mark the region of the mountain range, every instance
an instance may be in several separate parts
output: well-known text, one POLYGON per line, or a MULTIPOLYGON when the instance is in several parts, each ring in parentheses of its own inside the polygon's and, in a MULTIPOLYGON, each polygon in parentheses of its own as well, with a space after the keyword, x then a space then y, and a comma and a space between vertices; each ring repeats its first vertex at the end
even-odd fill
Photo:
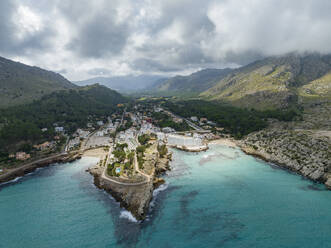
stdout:
POLYGON ((130 75, 126 76, 103 77, 96 77, 81 81, 75 81, 74 83, 79 86, 84 86, 93 84, 97 83, 108 87, 122 93, 131 93, 152 88, 160 82, 163 82, 163 80, 167 79, 161 76, 153 75, 141 75, 135 76, 130 75))
POLYGON ((270 57, 252 63, 236 69, 210 69, 199 71, 188 76, 179 76, 171 78, 156 86, 153 90, 159 94, 183 94, 183 92, 194 92, 199 97, 209 100, 214 100, 226 102, 242 107, 251 107, 261 109, 283 108, 301 101, 307 101, 319 99, 331 99, 331 55, 322 55, 314 53, 300 54, 292 53, 287 55, 270 57))
POLYGON ((100 77, 72 83, 59 74, 36 67, 29 66, 0 57, 0 108, 28 103, 38 99, 53 92, 72 89, 79 89, 79 86, 98 83, 121 92, 131 93, 139 91, 148 92, 153 95, 188 95, 205 99, 226 102, 236 106, 260 109, 268 109, 283 108, 302 102, 331 99, 331 55, 323 55, 315 53, 309 53, 303 54, 291 53, 281 56, 275 56, 266 58, 235 69, 205 69, 186 76, 177 76, 169 78, 153 75, 106 77, 100 77))

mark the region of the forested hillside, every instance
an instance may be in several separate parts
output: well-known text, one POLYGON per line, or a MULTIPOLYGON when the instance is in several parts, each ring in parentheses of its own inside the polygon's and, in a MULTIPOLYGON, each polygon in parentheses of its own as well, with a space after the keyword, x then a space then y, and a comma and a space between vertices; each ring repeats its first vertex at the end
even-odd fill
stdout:
POLYGON ((54 124, 64 127, 66 133, 70 134, 80 127, 85 127, 88 122, 97 118, 104 118, 119 110, 116 104, 124 103, 128 100, 118 93, 104 86, 96 85, 84 87, 78 89, 56 92, 47 95, 38 100, 26 105, 17 106, 6 109, 0 110, 0 146, 2 150, 9 151, 15 151, 21 146, 27 144, 34 144, 46 140, 54 135, 54 124), (41 128, 47 128, 47 132, 42 132, 41 128))
POLYGON ((205 118, 216 123, 220 127, 224 128, 224 131, 230 134, 236 138, 239 138, 252 132, 260 130, 268 126, 267 120, 270 118, 276 119, 280 121, 291 121, 296 118, 301 120, 301 111, 293 109, 283 110, 274 110, 260 111, 252 109, 245 109, 219 103, 220 102, 214 102, 198 100, 190 100, 188 101, 168 101, 164 103, 164 107, 181 116, 188 118, 192 116, 196 116, 199 118, 205 118))
POLYGON ((30 103, 34 100, 39 99, 43 96, 56 91, 67 89, 72 89, 77 87, 59 74, 36 67, 30 66, 0 57, 0 108, 2 108, 20 104, 30 103))

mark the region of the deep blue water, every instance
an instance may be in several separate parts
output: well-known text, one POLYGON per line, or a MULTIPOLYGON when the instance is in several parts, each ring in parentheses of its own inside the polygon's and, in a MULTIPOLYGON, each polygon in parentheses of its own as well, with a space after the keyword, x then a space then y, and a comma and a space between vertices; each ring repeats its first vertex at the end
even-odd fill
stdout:
POLYGON ((142 223, 132 222, 127 214, 109 195, 94 187, 92 177, 84 170, 97 162, 96 158, 85 158, 70 164, 61 164, 42 169, 15 182, 0 186, 0 248, 73 247, 191 247, 298 247, 302 248, 331 247, 331 192, 326 190, 322 185, 315 184, 301 177, 260 161, 235 149, 217 145, 213 145, 209 151, 197 154, 174 151, 173 169, 165 178, 168 183, 156 192, 156 196, 148 220, 142 223))

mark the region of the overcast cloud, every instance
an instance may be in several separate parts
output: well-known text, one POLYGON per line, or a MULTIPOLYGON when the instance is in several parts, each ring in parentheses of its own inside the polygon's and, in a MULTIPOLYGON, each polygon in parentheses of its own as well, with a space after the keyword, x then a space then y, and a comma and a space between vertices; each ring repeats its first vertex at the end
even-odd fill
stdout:
POLYGON ((173 74, 188 73, 202 68, 211 67, 221 68, 246 64, 262 57, 282 54, 294 51, 313 51, 324 53, 331 53, 331 0, 206 0, 202 1, 196 0, 70 0, 66 1, 56 0, 0 0, 0 55, 9 58, 59 72, 71 80, 78 80, 100 75, 151 74, 173 74))

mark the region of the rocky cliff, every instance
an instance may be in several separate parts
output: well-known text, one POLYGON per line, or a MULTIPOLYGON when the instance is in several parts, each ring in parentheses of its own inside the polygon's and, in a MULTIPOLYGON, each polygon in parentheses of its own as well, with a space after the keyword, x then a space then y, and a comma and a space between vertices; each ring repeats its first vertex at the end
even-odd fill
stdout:
POLYGON ((312 180, 324 183, 329 187, 331 187, 331 149, 330 137, 325 134, 307 130, 289 130, 277 128, 270 128, 249 135, 244 139, 238 143, 245 152, 262 158, 268 161, 272 162, 296 172, 312 180))
POLYGON ((159 177, 161 174, 170 169, 169 164, 170 155, 168 155, 164 158, 159 158, 159 154, 156 150, 155 152, 149 154, 149 156, 145 158, 144 168, 151 172, 151 176, 150 179, 142 178, 142 180, 134 182, 124 181, 120 179, 113 180, 109 180, 109 177, 103 175, 104 170, 103 166, 99 164, 93 167, 88 170, 94 177, 94 183, 98 188, 103 189, 109 193, 120 203, 122 207, 130 211, 137 220, 144 220, 148 214, 149 206, 153 196, 153 191, 159 186, 164 183, 163 179, 159 177))

